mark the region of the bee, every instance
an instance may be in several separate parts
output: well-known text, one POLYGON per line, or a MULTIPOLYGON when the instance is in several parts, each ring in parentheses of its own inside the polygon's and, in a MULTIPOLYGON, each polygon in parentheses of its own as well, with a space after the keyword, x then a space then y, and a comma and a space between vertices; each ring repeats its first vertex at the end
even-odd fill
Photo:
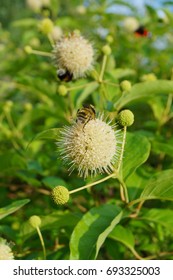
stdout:
POLYGON ((70 82, 73 78, 73 74, 68 71, 69 70, 63 69, 59 69, 57 72, 57 77, 62 81, 66 82, 70 82))
POLYGON ((94 106, 90 104, 83 104, 83 107, 80 109, 78 109, 77 114, 76 122, 79 123, 83 124, 83 129, 87 123, 91 120, 94 120, 96 116, 96 112, 94 106))

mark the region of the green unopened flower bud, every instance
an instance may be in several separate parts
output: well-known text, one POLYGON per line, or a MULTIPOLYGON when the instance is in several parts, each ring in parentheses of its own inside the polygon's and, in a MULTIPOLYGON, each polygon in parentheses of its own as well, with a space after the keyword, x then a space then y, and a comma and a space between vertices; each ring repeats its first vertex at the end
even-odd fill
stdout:
POLYGON ((134 114, 129 110, 128 109, 121 111, 118 115, 118 122, 121 126, 125 127, 123 126, 131 126, 133 124, 134 120, 134 114))
POLYGON ((153 73, 148 73, 150 74, 145 74, 141 77, 141 81, 145 81, 143 82, 148 81, 153 81, 157 80, 157 78, 155 74, 153 73))
POLYGON ((24 51, 28 54, 32 53, 32 47, 28 45, 24 47, 24 51))
POLYGON ((109 45, 106 45, 102 47, 102 51, 106 56, 107 54, 107 56, 111 54, 112 51, 109 45))
POLYGON ((39 216, 34 215, 30 217, 29 222, 32 227, 35 228, 39 227, 41 224, 41 220, 39 216))
POLYGON ((110 35, 109 34, 106 38, 106 41, 111 44, 114 40, 114 38, 110 35))
POLYGON ((33 108, 32 104, 28 102, 24 104, 24 109, 27 111, 31 111, 33 108))
POLYGON ((63 96, 67 95, 68 89, 66 86, 62 85, 61 84, 58 88, 58 93, 62 96, 63 96))
POLYGON ((58 186, 53 189, 51 194, 52 198, 56 204, 62 205, 68 202, 69 198, 69 192, 67 188, 63 186, 58 186))
POLYGON ((7 112, 11 111, 12 105, 13 107, 13 102, 9 100, 10 101, 6 101, 3 109, 5 111, 3 112, 7 112))
POLYGON ((127 80, 122 81, 120 84, 120 88, 121 86, 122 91, 130 91, 132 86, 131 87, 131 82, 127 80))
POLYGON ((40 29, 44 34, 48 34, 52 32, 54 25, 52 21, 48 18, 44 18, 46 19, 43 19, 39 27, 40 27, 40 29))

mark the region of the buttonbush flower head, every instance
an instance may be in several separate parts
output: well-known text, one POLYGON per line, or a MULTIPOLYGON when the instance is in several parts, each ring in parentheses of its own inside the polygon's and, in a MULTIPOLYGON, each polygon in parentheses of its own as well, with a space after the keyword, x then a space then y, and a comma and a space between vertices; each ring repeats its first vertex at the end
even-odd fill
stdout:
POLYGON ((130 91, 132 86, 130 81, 126 80, 123 80, 120 84, 120 86, 123 92, 124 91, 128 91, 126 92, 130 91))
POLYGON ((94 52, 92 44, 87 40, 79 34, 76 32, 74 32, 67 36, 64 36, 58 41, 54 47, 53 52, 53 57, 55 64, 59 71, 60 69, 67 71, 71 74, 72 74, 74 79, 84 76, 85 76, 86 72, 93 68, 93 62, 94 52))
POLYGON ((58 26, 54 26, 52 30, 51 35, 54 41, 56 42, 57 41, 62 37, 63 33, 62 29, 58 26))
POLYGON ((29 220, 30 225, 34 228, 36 228, 40 226, 41 224, 41 220, 39 216, 35 215, 34 215, 30 217, 29 220))
POLYGON ((55 203, 56 204, 62 205, 68 202, 69 198, 69 192, 67 188, 63 186, 58 186, 56 187, 52 190, 52 191, 51 195, 53 200, 55 203))
POLYGON ((121 126, 125 127, 123 126, 131 126, 134 122, 134 115, 130 110, 126 109, 124 110, 122 110, 118 115, 118 122, 121 126))
POLYGON ((145 82, 146 81, 153 81, 157 80, 157 78, 155 74, 153 73, 148 73, 150 74, 145 74, 141 77, 141 81, 145 82))
POLYGON ((7 243, 5 239, 0 238, 0 260, 13 260, 14 258, 14 256, 12 251, 10 247, 7 243))
POLYGON ((119 152, 120 150, 119 143, 121 143, 121 135, 120 130, 115 130, 116 126, 105 122, 102 116, 101 117, 91 120, 84 125, 79 122, 75 123, 70 126, 67 126, 62 129, 60 138, 57 143, 61 158, 70 165, 69 171, 71 172, 77 168, 79 176, 87 177, 89 175, 95 175, 98 173, 110 173, 114 169, 113 165, 119 157, 119 152))
POLYGON ((137 19, 133 17, 128 17, 124 19, 123 24, 125 30, 129 32, 133 32, 138 29, 139 25, 139 23, 137 19))
POLYGON ((50 0, 26 0, 26 2, 29 8, 35 12, 36 12, 40 11, 42 7, 46 7, 50 6, 50 0))

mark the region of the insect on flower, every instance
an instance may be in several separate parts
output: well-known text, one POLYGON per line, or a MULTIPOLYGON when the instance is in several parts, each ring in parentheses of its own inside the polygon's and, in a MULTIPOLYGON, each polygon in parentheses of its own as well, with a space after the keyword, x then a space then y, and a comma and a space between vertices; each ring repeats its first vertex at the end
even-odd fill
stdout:
POLYGON ((151 32, 148 31, 144 26, 140 25, 134 32, 135 36, 138 37, 151 37, 151 32))
POLYGON ((66 82, 70 82, 73 78, 73 74, 71 73, 67 70, 63 69, 59 69, 58 71, 57 69, 57 77, 62 81, 66 82))
POLYGON ((79 123, 83 124, 83 129, 87 123, 91 120, 94 120, 96 116, 96 114, 94 106, 90 104, 83 104, 83 107, 80 109, 78 109, 77 114, 76 122, 79 123))

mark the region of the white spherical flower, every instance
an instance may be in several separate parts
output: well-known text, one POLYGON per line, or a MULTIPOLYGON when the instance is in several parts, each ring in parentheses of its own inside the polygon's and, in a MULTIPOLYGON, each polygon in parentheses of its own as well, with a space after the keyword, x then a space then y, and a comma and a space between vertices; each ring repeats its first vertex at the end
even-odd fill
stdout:
POLYGON ((50 0, 26 0, 26 2, 29 8, 33 10, 35 12, 36 12, 40 11, 42 7, 46 7, 50 6, 50 0))
POLYGON ((93 63, 94 51, 91 43, 83 37, 77 33, 73 33, 66 37, 62 37, 56 44, 53 51, 53 55, 55 63, 58 69, 63 69, 67 71, 71 74, 72 74, 74 79, 84 76, 85 76, 85 74, 88 70, 92 69, 93 63))
POLYGON ((0 239, 0 260, 13 260, 14 258, 14 256, 9 245, 5 242, 7 241, 3 239, 0 239))
POLYGON ((62 36, 63 34, 62 29, 58 26, 54 26, 52 30, 51 35, 53 39, 55 42, 59 40, 62 36))
POLYGON ((80 5, 76 7, 77 14, 78 13, 82 15, 86 14, 86 10, 87 11, 85 6, 81 5, 80 5))
POLYGON ((28 6, 28 7, 34 11, 39 11, 41 9, 42 5, 42 0, 28 0, 26 1, 28 6))
POLYGON ((61 132, 61 137, 57 144, 60 151, 60 154, 65 162, 69 163, 70 167, 69 169, 71 172, 76 168, 80 176, 96 175, 98 173, 109 173, 113 170, 113 166, 115 162, 119 157, 119 153, 120 149, 119 145, 120 141, 120 135, 121 135, 119 130, 114 130, 116 126, 111 126, 109 122, 108 125, 102 118, 98 118, 89 121, 86 125, 79 123, 75 123, 70 126, 65 127, 61 132))
POLYGON ((123 25, 126 31, 131 32, 133 32, 138 29, 139 25, 139 23, 137 19, 133 17, 128 17, 124 19, 123 25))
POLYGON ((42 6, 50 6, 51 2, 50 4, 50 0, 41 0, 42 4, 42 6))

